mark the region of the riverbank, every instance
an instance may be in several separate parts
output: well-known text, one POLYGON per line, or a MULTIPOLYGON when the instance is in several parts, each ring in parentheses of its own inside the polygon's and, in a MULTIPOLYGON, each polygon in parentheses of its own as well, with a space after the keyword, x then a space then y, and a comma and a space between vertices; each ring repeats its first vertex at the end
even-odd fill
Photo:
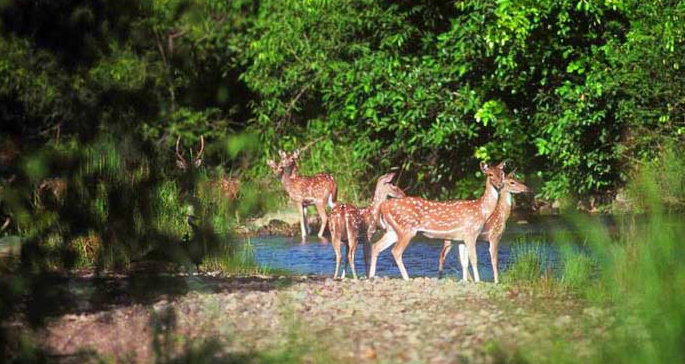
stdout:
MULTIPOLYGON (((299 215, 293 207, 292 209, 284 209, 274 212, 268 213, 258 218, 249 219, 246 223, 237 229, 237 233, 242 236, 249 237, 282 236, 300 236, 300 224, 299 215)), ((551 216, 554 214, 535 214, 519 212, 515 212, 511 218, 510 223, 526 224, 530 219, 537 219, 551 216)), ((316 234, 320 226, 320 220, 317 214, 311 212, 307 217, 310 227, 310 231, 312 235, 316 234)))
POLYGON ((9 323, 34 337, 34 344, 50 357, 62 362, 95 362, 102 358, 113 361, 150 362, 161 358, 198 360, 198 355, 208 355, 217 362, 263 362, 266 357, 284 355, 296 362, 333 362, 356 363, 405 362, 454 363, 467 361, 485 363, 521 355, 533 360, 549 350, 560 341, 573 342, 579 359, 587 354, 593 339, 602 336, 611 321, 604 311, 567 295, 545 296, 511 286, 487 284, 464 284, 451 280, 416 278, 408 282, 397 279, 353 280, 336 281, 319 277, 297 276, 253 276, 225 278, 211 275, 138 277, 116 276, 101 278, 86 275, 62 278, 52 286, 59 287, 61 300, 37 330, 28 329, 29 316, 18 315, 9 323))

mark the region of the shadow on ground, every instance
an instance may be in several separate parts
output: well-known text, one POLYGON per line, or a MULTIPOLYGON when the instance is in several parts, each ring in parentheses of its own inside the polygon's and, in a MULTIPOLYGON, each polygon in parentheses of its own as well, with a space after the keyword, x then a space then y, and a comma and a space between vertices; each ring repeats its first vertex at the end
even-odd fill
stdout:
POLYGON ((214 277, 209 275, 143 274, 96 276, 90 272, 86 274, 66 275, 44 274, 31 280, 30 293, 25 296, 23 302, 28 322, 35 327, 41 325, 46 318, 71 314, 91 313, 136 304, 149 304, 163 299, 171 301, 190 292, 211 293, 227 293, 241 291, 258 291, 263 292, 286 287, 304 279, 317 280, 313 277, 257 277, 253 276, 239 277, 214 277))

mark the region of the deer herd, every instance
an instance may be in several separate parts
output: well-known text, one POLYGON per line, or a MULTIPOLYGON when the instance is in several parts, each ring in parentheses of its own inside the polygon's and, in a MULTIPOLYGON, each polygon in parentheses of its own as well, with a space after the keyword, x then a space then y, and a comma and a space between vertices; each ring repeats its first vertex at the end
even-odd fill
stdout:
POLYGON ((268 164, 281 181, 289 197, 297 207, 300 218, 301 235, 304 240, 309 232, 307 220, 307 206, 314 205, 320 217, 321 225, 318 235, 322 239, 327 225, 330 231, 332 244, 335 254, 335 269, 334 278, 344 278, 347 265, 351 268, 353 278, 357 278, 354 263, 354 257, 359 238, 364 239, 364 260, 369 278, 375 277, 378 255, 394 244, 392 254, 404 280, 408 280, 409 276, 403 262, 403 253, 413 238, 419 233, 429 238, 444 240, 440 254, 438 270, 440 278, 443 273, 444 260, 452 248, 452 241, 464 241, 459 247, 459 255, 464 281, 467 281, 469 263, 473 271, 473 278, 477 283, 480 279, 477 266, 476 241, 481 236, 488 241, 495 283, 498 283, 497 249, 512 208, 512 194, 528 192, 529 188, 515 178, 514 172, 505 173, 505 161, 494 166, 481 163, 480 168, 485 177, 485 190, 479 199, 439 202, 405 195, 404 191, 391 182, 395 174, 390 172, 378 178, 373 198, 369 206, 361 208, 345 203, 337 203, 337 184, 330 174, 322 173, 312 176, 303 176, 298 173, 297 162, 300 156, 300 149, 290 153, 280 150, 280 162, 269 160, 268 164), (344 241, 347 249, 347 255, 342 272, 338 277, 342 258, 341 246, 344 241), (378 228, 384 231, 382 237, 371 246, 371 240, 378 228), (326 204, 333 210, 327 216, 326 204))

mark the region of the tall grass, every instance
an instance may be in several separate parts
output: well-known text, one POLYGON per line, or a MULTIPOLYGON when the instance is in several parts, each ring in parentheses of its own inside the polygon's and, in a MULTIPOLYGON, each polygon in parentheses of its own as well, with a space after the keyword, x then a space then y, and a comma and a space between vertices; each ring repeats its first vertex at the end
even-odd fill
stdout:
MULTIPOLYGON (((153 146, 141 144, 131 137, 116 138, 106 136, 82 145, 68 139, 58 146, 48 145, 24 156, 18 163, 18 182, 0 191, 6 213, 12 216, 16 231, 26 243, 22 252, 23 267, 35 272, 77 268, 94 268, 108 270, 128 270, 134 263, 144 260, 164 261, 191 269, 197 264, 207 264, 208 268, 236 271, 242 263, 252 270, 255 265, 241 251, 240 241, 233 236, 239 213, 251 211, 270 197, 249 186, 242 186, 229 197, 221 187, 225 172, 221 169, 203 168, 182 171, 175 167, 172 153, 157 154, 153 146), (41 187, 47 180, 66 186, 60 195, 41 187)), ((223 152, 230 158, 241 150, 234 148, 223 152)), ((211 143, 208 150, 218 150, 211 143)))
MULTIPOLYGON (((577 227, 581 238, 587 245, 582 249, 562 247, 562 267, 554 283, 558 288, 575 294, 589 305, 598 305, 607 309, 608 336, 593 341, 592 352, 586 361, 594 363, 685 363, 685 246, 683 242, 685 227, 682 214, 676 213, 677 202, 682 196, 685 166, 681 161, 671 160, 683 155, 672 151, 666 153, 659 163, 647 163, 636 171, 628 188, 634 196, 639 196, 638 204, 647 214, 639 216, 628 215, 612 230, 588 216, 579 215, 568 217, 577 227), (654 168, 655 164, 671 168, 654 168)), ((539 280, 540 257, 534 250, 517 255, 518 259, 506 273, 511 281, 539 280)), ((542 360, 552 362, 573 362, 574 342, 560 342, 555 346, 558 350, 548 353, 542 360)), ((586 332, 589 337, 595 334, 586 332)))
POLYGON ((507 267, 506 272, 503 276, 503 283, 509 283, 521 284, 528 283, 535 283, 539 281, 548 269, 549 265, 546 252, 544 250, 542 243, 535 242, 533 243, 519 243, 513 246, 512 251, 512 263, 507 267))

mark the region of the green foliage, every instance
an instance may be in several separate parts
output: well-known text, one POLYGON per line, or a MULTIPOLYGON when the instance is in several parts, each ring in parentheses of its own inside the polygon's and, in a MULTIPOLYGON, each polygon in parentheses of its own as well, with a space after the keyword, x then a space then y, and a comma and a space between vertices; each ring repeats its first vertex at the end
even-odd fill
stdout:
POLYGON ((652 155, 651 146, 665 140, 682 140, 682 114, 676 111, 683 94, 679 61, 682 56, 683 33, 681 3, 603 2, 575 2, 466 1, 455 4, 411 2, 388 4, 359 0, 337 2, 263 1, 255 26, 258 38, 251 43, 248 69, 242 79, 260 96, 254 108, 253 124, 265 142, 287 146, 290 135, 306 140, 328 135, 337 145, 345 145, 358 161, 357 170, 372 165, 385 169, 396 165, 408 174, 410 189, 419 194, 443 195, 456 192, 459 197, 470 193, 477 160, 514 159, 528 174, 536 174, 545 182, 540 192, 543 197, 559 198, 568 194, 609 193, 624 183, 629 173, 624 162, 637 156, 652 155), (657 74, 660 81, 655 83, 648 74, 657 74), (454 186, 464 178, 468 187, 454 186))
POLYGON ((654 158, 641 160, 637 165, 632 180, 626 187, 626 194, 632 204, 631 208, 636 211, 648 211, 655 205, 653 199, 657 198, 660 203, 657 207, 672 210, 679 210, 685 203, 685 181, 683 177, 685 173, 685 151, 681 145, 666 145, 662 153, 654 158))
MULTIPOLYGON (((638 160, 653 158, 660 146, 683 141, 684 76, 681 71, 685 40, 684 6, 682 2, 594 1, 437 1, 378 2, 367 0, 323 1, 238 1, 200 0, 92 2, 68 1, 62 3, 5 1, 0 8, 0 107, 3 134, 36 146, 73 135, 85 141, 102 132, 117 135, 131 131, 156 144, 157 151, 165 150, 177 134, 195 144, 201 135, 218 141, 247 127, 270 152, 319 140, 303 165, 304 172, 330 171, 339 179, 342 198, 358 203, 368 197, 372 179, 395 166, 400 170, 403 185, 413 195, 466 198, 481 188, 477 162, 510 159, 528 176, 535 177, 538 196, 559 200, 569 195, 614 194, 625 184, 638 160)), ((264 165, 268 152, 241 166, 253 184, 265 185, 270 172, 264 165)), ((223 161, 219 152, 210 157, 223 161)))
POLYGON ((181 264, 189 267, 193 264, 210 263, 212 269, 228 269, 232 272, 255 268, 250 255, 240 250, 237 241, 232 236, 239 211, 253 211, 255 204, 260 205, 265 195, 239 202, 240 190, 236 188, 234 197, 227 198, 218 181, 223 181, 222 176, 209 175, 202 169, 180 171, 172 163, 170 156, 162 157, 145 152, 146 144, 132 137, 117 139, 103 137, 88 145, 65 142, 58 147, 49 146, 19 160, 16 164, 24 167, 17 170, 14 178, 23 182, 9 185, 0 191, 0 198, 3 203, 3 213, 9 216, 17 231, 26 241, 22 250, 22 267, 32 272, 77 267, 95 267, 99 269, 128 269, 133 262, 150 260, 181 264))
MULTIPOLYGON (((597 221, 581 215, 570 217, 581 237, 587 244, 584 251, 566 247, 562 249, 563 269, 558 281, 554 282, 561 293, 572 293, 597 306, 593 310, 603 312, 599 319, 607 328, 606 335, 589 347, 587 362, 594 363, 618 362, 623 363, 664 362, 682 362, 685 358, 682 344, 685 339, 685 292, 681 288, 685 283, 685 269, 682 264, 685 255, 682 246, 682 237, 685 231, 681 215, 671 213, 662 195, 671 184, 663 182, 660 170, 639 175, 630 183, 632 189, 640 192, 649 214, 636 216, 627 214, 612 232, 597 221)), ((518 254, 519 260, 505 274, 532 280, 536 277, 540 265, 536 253, 518 254)), ((578 349, 573 342, 557 342, 553 352, 544 353, 535 361, 563 362, 568 360, 568 355, 578 349)), ((541 287, 523 280, 518 283, 537 289, 541 287)), ((662 160, 668 160, 673 152, 666 152, 662 160)), ((680 191, 680 185, 675 185, 675 191, 680 191)), ((578 322, 577 327, 583 327, 584 322, 578 322)))

